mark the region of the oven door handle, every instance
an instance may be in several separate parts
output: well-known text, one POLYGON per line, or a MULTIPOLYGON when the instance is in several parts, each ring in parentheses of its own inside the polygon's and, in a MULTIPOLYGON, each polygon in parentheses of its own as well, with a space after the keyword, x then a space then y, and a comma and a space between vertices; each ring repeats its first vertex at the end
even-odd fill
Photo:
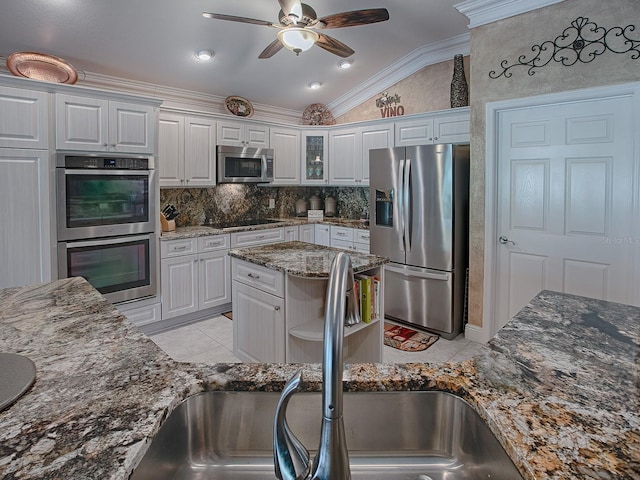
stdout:
POLYGON ((135 175, 139 175, 150 176, 152 172, 151 170, 120 170, 98 169, 64 169, 64 175, 107 175, 112 176, 135 175))
POLYGON ((154 234, 146 234, 142 235, 129 235, 110 238, 103 238, 84 241, 74 241, 58 242, 64 244, 68 248, 78 248, 98 246, 122 244, 142 240, 152 240, 151 237, 154 234))

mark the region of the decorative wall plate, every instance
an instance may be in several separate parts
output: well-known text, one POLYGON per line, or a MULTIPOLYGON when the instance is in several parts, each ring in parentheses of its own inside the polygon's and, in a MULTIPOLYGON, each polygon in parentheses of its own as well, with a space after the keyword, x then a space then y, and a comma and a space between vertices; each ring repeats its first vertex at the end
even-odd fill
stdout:
POLYGON ((77 72, 74 67, 62 59, 54 56, 33 52, 16 52, 8 56, 6 61, 7 67, 13 75, 39 80, 58 83, 75 84, 78 78, 77 72))
POLYGON ((327 106, 318 103, 309 105, 304 111, 303 114, 303 125, 332 125, 336 122, 327 106))
POLYGON ((242 97, 236 96, 230 96, 225 99, 225 107, 228 112, 236 116, 243 117, 247 118, 253 116, 254 110, 252 104, 246 99, 242 97))

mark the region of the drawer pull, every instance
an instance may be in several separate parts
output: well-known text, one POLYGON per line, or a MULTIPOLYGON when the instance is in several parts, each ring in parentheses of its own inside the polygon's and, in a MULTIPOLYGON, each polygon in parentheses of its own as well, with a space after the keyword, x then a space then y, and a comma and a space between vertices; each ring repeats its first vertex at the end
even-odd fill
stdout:
POLYGON ((259 239, 263 239, 266 237, 263 235, 259 235, 255 238, 259 239))
POLYGON ((185 250, 187 249, 187 245, 183 245, 181 246, 176 246, 173 248, 175 252, 176 251, 180 251, 185 250))
POLYGON ((247 276, 254 279, 260 279, 260 276, 259 275, 255 275, 252 273, 248 273, 247 276))
POLYGON ((222 242, 220 241, 216 241, 218 242, 207 242, 206 245, 208 247, 210 247, 222 245, 222 242))
POLYGON ((339 236, 345 236, 348 235, 344 232, 337 232, 335 233, 339 236))

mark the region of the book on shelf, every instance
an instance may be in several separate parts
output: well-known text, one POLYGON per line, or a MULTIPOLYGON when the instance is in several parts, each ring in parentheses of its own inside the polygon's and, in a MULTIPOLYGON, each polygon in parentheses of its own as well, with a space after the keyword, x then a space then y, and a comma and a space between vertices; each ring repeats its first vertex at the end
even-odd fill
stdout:
POLYGON ((369 323, 374 319, 378 317, 379 307, 379 286, 380 282, 379 277, 360 274, 355 276, 355 284, 359 293, 361 320, 365 323, 369 323))

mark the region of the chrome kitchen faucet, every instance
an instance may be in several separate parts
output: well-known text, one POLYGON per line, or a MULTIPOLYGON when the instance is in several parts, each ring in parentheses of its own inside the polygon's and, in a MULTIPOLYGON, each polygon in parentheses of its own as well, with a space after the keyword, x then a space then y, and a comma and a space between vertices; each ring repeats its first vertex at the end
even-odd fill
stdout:
POLYGON ((302 374, 299 370, 286 384, 277 406, 274 422, 274 456, 275 472, 278 479, 285 480, 350 480, 351 476, 343 420, 343 352, 344 324, 351 325, 360 322, 357 298, 354 294, 354 280, 352 264, 349 256, 340 251, 333 261, 330 273, 326 297, 323 354, 323 373, 322 404, 323 414, 319 448, 311 468, 309 451, 304 446, 291 432, 286 421, 286 409, 291 396, 301 388, 302 374))

